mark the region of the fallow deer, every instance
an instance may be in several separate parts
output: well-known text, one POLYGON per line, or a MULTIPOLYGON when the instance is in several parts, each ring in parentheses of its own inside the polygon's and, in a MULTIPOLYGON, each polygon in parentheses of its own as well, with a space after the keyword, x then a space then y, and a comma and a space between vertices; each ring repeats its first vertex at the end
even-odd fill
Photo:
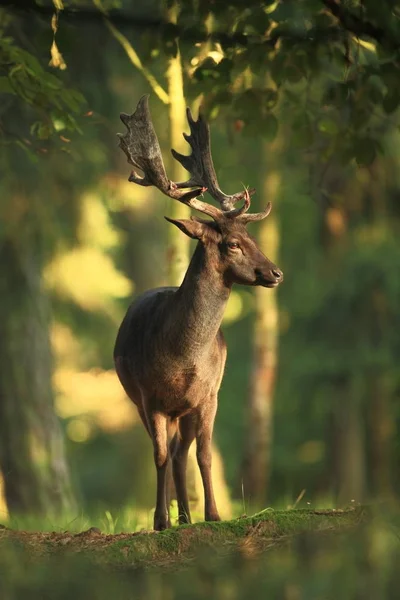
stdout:
POLYGON ((172 456, 173 475, 177 496, 180 524, 191 522, 186 483, 186 470, 188 451, 195 438, 197 443, 197 459, 203 481, 205 500, 205 521, 220 520, 214 497, 211 476, 211 444, 218 395, 226 359, 226 346, 220 326, 233 283, 274 288, 283 280, 282 272, 259 250, 256 242, 246 231, 246 224, 266 218, 271 210, 271 203, 259 214, 249 214, 250 196, 255 190, 226 195, 219 188, 212 160, 208 125, 200 114, 196 122, 187 109, 190 135, 183 134, 192 149, 191 156, 184 156, 172 150, 173 156, 190 172, 190 179, 180 183, 171 182, 166 174, 159 144, 152 122, 148 104, 148 96, 143 96, 132 116, 122 113, 120 117, 128 131, 120 135, 120 146, 127 156, 129 163, 143 172, 143 177, 132 171, 129 180, 143 186, 153 185, 166 195, 212 218, 208 220, 193 217, 189 220, 166 219, 198 243, 183 281, 180 287, 162 287, 147 291, 131 304, 118 332, 114 353, 115 366, 119 379, 127 394, 136 405, 142 421, 152 440, 157 477, 157 494, 153 529, 162 530, 170 526, 169 508, 167 504, 166 479, 168 459, 172 456), (219 208, 197 199, 206 190, 220 204, 219 208), (241 208, 234 208, 234 202, 244 200, 241 208), (167 431, 172 431, 169 443, 167 431))

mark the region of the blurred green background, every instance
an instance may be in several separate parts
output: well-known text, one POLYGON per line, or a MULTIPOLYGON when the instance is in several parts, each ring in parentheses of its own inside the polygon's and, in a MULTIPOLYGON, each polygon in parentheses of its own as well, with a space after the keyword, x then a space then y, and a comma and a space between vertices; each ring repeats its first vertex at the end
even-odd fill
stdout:
MULTIPOLYGON (((204 1, 161 4, 158 0, 71 2, 18 2, 0 9, 0 192, 0 273, 2 308, 0 323, 0 460, 2 488, 1 523, 11 516, 44 514, 51 524, 65 510, 72 518, 97 515, 130 528, 150 525, 155 485, 151 445, 113 370, 112 351, 117 330, 131 299, 143 290, 180 279, 171 262, 191 251, 163 219, 178 209, 155 189, 129 184, 129 166, 117 145, 116 132, 125 130, 118 113, 133 111, 141 95, 149 92, 151 111, 170 176, 175 177, 168 150, 181 136, 185 105, 202 108, 211 125, 214 162, 222 189, 232 194, 246 185, 257 187, 253 211, 273 200, 273 216, 252 231, 267 254, 282 268, 286 279, 278 291, 235 288, 222 325, 228 344, 228 358, 215 429, 216 480, 223 515, 238 514, 264 506, 345 506, 399 495, 399 444, 400 264, 399 75, 400 3, 349 2, 283 1, 270 2, 204 1)), ((194 480, 192 499, 201 495, 194 480)))

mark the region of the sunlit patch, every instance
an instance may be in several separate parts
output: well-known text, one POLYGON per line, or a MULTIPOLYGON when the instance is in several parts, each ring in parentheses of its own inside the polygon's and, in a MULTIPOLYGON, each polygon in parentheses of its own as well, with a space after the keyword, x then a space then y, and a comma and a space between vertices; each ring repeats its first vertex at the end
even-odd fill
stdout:
POLYGON ((107 432, 111 433, 132 427, 139 419, 133 403, 128 400, 115 372, 96 369, 81 372, 66 367, 56 369, 53 380, 56 391, 55 409, 58 416, 64 419, 82 418, 90 414, 90 422, 94 423, 97 427, 107 432))
MULTIPOLYGON (((119 210, 128 209, 135 213, 135 219, 146 219, 153 214, 154 206, 159 204, 160 200, 158 190, 152 187, 135 186, 128 180, 129 172, 129 166, 126 174, 126 178, 121 178, 120 173, 109 173, 102 178, 101 185, 107 194, 107 204, 111 210, 119 210)), ((139 175, 143 175, 139 169, 137 171, 139 175)))
POLYGON ((132 293, 132 282, 115 268, 111 258, 102 253, 99 249, 92 247, 80 247, 55 258, 45 271, 45 279, 49 287, 54 289, 76 302, 81 307, 88 310, 97 310, 102 309, 106 312, 112 312, 110 300, 113 299, 126 297, 132 293))
POLYGON ((243 307, 243 301, 241 296, 237 291, 232 291, 228 302, 226 308, 223 319, 223 323, 230 323, 238 320, 242 313, 243 307))
POLYGON ((94 192, 88 192, 82 198, 82 211, 78 235, 79 245, 71 250, 56 255, 46 269, 44 275, 47 286, 67 298, 72 300, 83 309, 102 311, 113 317, 118 318, 113 300, 126 297, 133 293, 133 284, 125 275, 116 269, 111 258, 106 251, 119 245, 121 235, 112 225, 106 208, 103 204, 99 195, 94 192))
POLYGON ((72 441, 78 443, 84 443, 88 441, 92 437, 93 433, 93 428, 90 423, 86 420, 82 419, 72 419, 67 425, 66 430, 68 438, 72 441))
POLYGON ((51 342, 53 351, 57 358, 57 362, 61 362, 65 368, 65 366, 72 366, 76 367, 77 357, 80 357, 80 345, 71 328, 61 323, 54 323, 51 328, 51 342))
POLYGON ((266 14, 270 14, 274 12, 276 9, 278 5, 278 1, 277 1, 275 2, 274 2, 268 6, 264 8, 264 10, 266 14))
POLYGON ((368 51, 376 53, 376 43, 375 43, 358 38, 360 37, 352 36, 352 40, 368 51))
POLYGON ((66 125, 65 121, 61 119, 53 118, 53 125, 56 131, 59 132, 65 129, 66 125))
POLYGON ((78 232, 78 238, 82 244, 95 246, 106 249, 117 246, 119 241, 119 234, 110 222, 109 214, 105 206, 100 199, 95 193, 91 192, 84 195, 81 205, 81 217, 78 232))
POLYGON ((3 477, 2 476, 0 472, 0 523, 7 520, 9 515, 5 498, 4 481, 3 477))
POLYGON ((224 55, 222 51, 217 50, 213 50, 209 52, 207 56, 211 58, 218 64, 224 57, 224 55))
POLYGON ((346 217, 344 211, 338 208, 332 207, 327 209, 326 214, 326 219, 327 225, 332 235, 339 237, 344 234, 347 228, 346 217))
POLYGON ((291 317, 290 313, 286 310, 283 309, 279 311, 279 329, 281 333, 285 333, 289 330, 291 323, 291 317))

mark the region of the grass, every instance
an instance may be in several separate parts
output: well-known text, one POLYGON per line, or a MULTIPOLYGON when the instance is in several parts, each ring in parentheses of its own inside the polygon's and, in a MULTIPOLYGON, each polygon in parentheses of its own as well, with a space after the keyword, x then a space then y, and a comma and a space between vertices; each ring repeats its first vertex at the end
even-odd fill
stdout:
POLYGON ((183 557, 190 558, 201 548, 212 548, 231 549, 238 545, 249 548, 254 552, 275 540, 280 540, 304 531, 322 531, 347 528, 358 524, 365 516, 365 509, 358 508, 345 510, 324 510, 318 511, 306 509, 282 510, 265 510, 253 516, 213 523, 204 522, 176 527, 162 532, 151 532, 115 533, 117 521, 110 514, 106 514, 105 531, 93 526, 87 530, 76 533, 69 531, 36 532, 20 531, 5 528, 0 533, 0 547, 15 544, 28 548, 29 552, 32 556, 40 556, 52 554, 90 553, 90 561, 105 563, 114 567, 139 566, 148 566, 153 564, 179 563, 183 557))
MULTIPOLYGON (((268 598, 283 600, 359 600, 395 600, 400 583, 400 513, 386 509, 379 511, 360 507, 342 511, 301 509, 283 510, 265 510, 255 515, 218 523, 198 523, 194 525, 177 527, 163 532, 114 533, 89 530, 78 532, 36 532, 0 530, 0 599, 11 600, 22 598, 91 600, 148 598, 156 600, 238 600, 268 598)), ((107 527, 109 531, 119 527, 112 515, 107 527)))

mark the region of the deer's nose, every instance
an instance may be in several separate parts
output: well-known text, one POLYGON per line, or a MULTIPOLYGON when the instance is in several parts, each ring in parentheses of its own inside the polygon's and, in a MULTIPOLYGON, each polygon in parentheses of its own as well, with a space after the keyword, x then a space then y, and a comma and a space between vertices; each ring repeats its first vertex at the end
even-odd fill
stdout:
POLYGON ((275 268, 270 271, 277 280, 281 280, 283 278, 283 274, 281 270, 277 268, 275 268))

